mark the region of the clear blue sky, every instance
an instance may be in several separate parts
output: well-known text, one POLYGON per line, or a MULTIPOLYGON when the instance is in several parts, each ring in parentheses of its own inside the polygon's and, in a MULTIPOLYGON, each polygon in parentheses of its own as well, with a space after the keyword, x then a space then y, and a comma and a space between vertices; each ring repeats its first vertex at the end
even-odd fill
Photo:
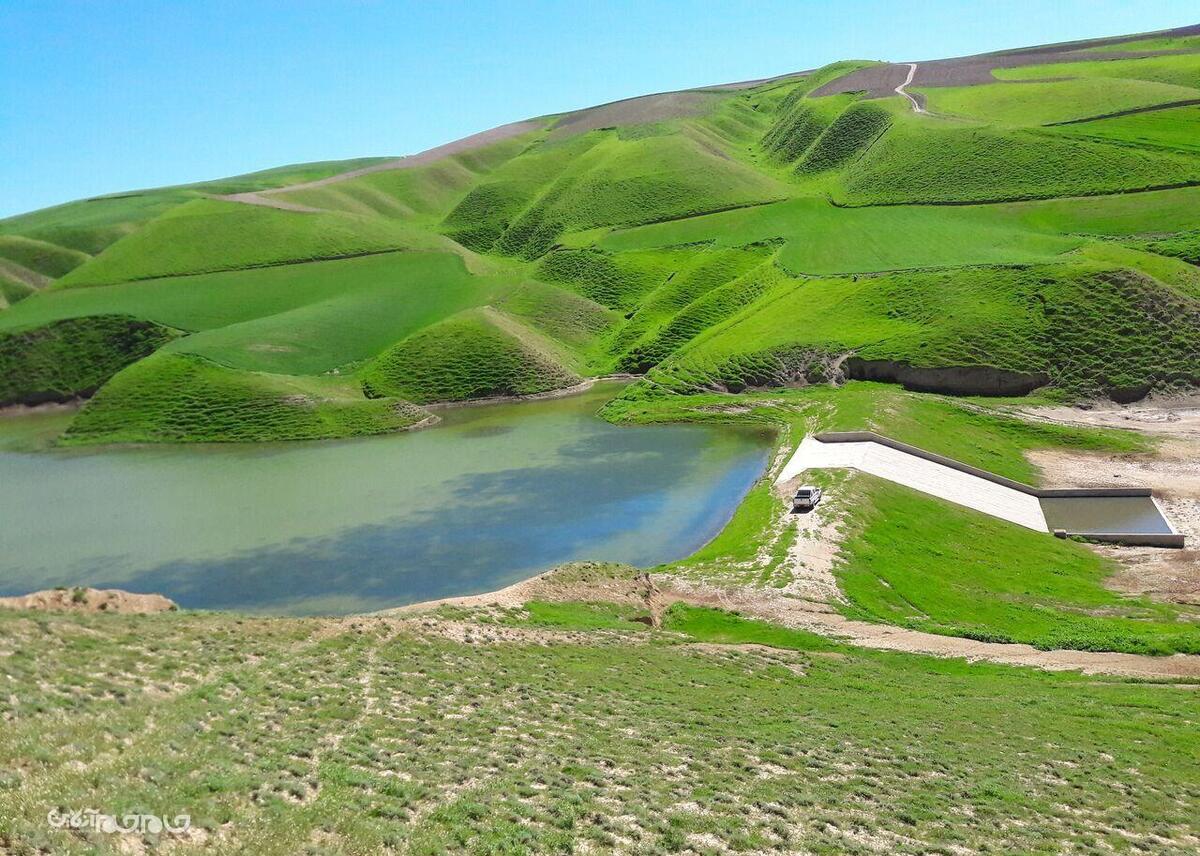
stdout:
POLYGON ((774 75, 848 58, 920 60, 1072 39, 1182 26, 1200 20, 1195 0, 1172 2, 1098 0, 918 2, 887 0, 667 2, 614 0, 543 2, 338 2, 76 0, 72 2, 0 0, 0 217, 91 195, 220 177, 294 162, 411 153, 500 123, 645 93, 774 75))

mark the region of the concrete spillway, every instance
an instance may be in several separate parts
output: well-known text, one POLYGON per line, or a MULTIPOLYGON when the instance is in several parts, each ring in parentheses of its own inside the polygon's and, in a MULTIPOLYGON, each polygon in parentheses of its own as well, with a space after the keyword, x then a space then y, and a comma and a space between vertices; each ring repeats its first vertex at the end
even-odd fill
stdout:
POLYGON ((777 483, 787 482, 809 469, 842 468, 855 469, 1037 531, 1083 536, 1092 540, 1141 545, 1183 547, 1185 539, 1170 524, 1148 488, 1136 487, 1097 489, 1039 489, 871 432, 833 432, 806 436, 777 478, 777 483))

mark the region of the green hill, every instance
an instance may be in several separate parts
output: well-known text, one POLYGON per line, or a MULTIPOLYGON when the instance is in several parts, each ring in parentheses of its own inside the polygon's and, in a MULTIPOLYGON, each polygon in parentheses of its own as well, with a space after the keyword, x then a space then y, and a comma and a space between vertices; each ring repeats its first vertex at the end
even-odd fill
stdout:
POLYGON ((491 307, 485 307, 459 314, 408 337, 383 353, 365 368, 363 386, 370 397, 392 395, 421 403, 464 400, 509 395, 530 395, 576 384, 579 379, 564 365, 565 355, 537 333, 491 307))
MULTIPOLYGON (((0 221, 0 330, 46 331, 65 363, 96 347, 82 319, 122 316, 177 332, 165 351, 238 373, 340 383, 423 402, 543 392, 609 372, 651 373, 647 388, 675 393, 869 377, 942 392, 1015 392, 1039 388, 1059 398, 1136 396, 1195 385, 1200 162, 1200 43, 1175 36, 1111 56, 1109 46, 1041 49, 1018 61, 1001 54, 919 65, 910 89, 927 113, 894 93, 896 66, 855 61, 748 86, 648 96, 520 123, 411 158, 303 164, 210 182, 84 200, 0 221)), ((89 392, 98 373, 63 364, 60 386, 89 392)), ((37 390, 46 370, 19 369, 12 390, 37 390)), ((109 375, 133 352, 117 349, 96 371, 109 375)), ((192 385, 188 395, 216 397, 219 385, 192 385)), ((311 428, 286 429, 272 417, 279 436, 310 435, 311 428)))
POLYGON ((409 427, 429 415, 407 402, 385 399, 368 401, 352 384, 329 378, 306 378, 241 371, 226 368, 196 356, 160 353, 131 365, 111 379, 77 415, 61 441, 66 444, 174 442, 233 442, 322 439, 383 433, 409 427))

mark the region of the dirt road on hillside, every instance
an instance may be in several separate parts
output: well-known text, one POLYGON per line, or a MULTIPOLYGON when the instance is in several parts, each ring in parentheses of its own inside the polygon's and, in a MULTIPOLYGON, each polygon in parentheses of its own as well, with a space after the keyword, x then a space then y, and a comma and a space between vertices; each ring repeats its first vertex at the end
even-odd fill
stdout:
POLYGON ((908 73, 903 83, 895 87, 894 91, 898 94, 906 98, 910 103, 915 113, 925 113, 925 110, 914 96, 906 91, 906 87, 911 84, 918 67, 916 63, 910 63, 908 73))

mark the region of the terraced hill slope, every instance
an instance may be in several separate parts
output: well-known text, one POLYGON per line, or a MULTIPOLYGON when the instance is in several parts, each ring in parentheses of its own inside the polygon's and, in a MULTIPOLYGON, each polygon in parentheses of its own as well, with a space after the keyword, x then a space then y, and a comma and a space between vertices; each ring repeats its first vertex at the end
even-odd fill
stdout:
POLYGON ((935 392, 1134 397, 1200 383, 1200 244, 1200 27, 919 63, 846 62, 765 81, 634 98, 571 113, 521 121, 407 158, 298 165, 205 184, 102 197, 0 221, 0 353, 6 354, 5 401, 23 402, 93 396, 70 435, 77 442, 108 440, 135 399, 142 441, 323 436, 383 430, 396 420, 338 419, 313 429, 308 411, 284 408, 254 430, 181 428, 175 413, 206 414, 224 409, 228 382, 244 390, 323 389, 332 382, 339 402, 421 416, 416 404, 547 391, 612 371, 649 375, 630 397, 880 378, 935 392), (129 346, 129 325, 170 332, 129 346), (153 381, 165 372, 209 380, 177 385, 153 381))

